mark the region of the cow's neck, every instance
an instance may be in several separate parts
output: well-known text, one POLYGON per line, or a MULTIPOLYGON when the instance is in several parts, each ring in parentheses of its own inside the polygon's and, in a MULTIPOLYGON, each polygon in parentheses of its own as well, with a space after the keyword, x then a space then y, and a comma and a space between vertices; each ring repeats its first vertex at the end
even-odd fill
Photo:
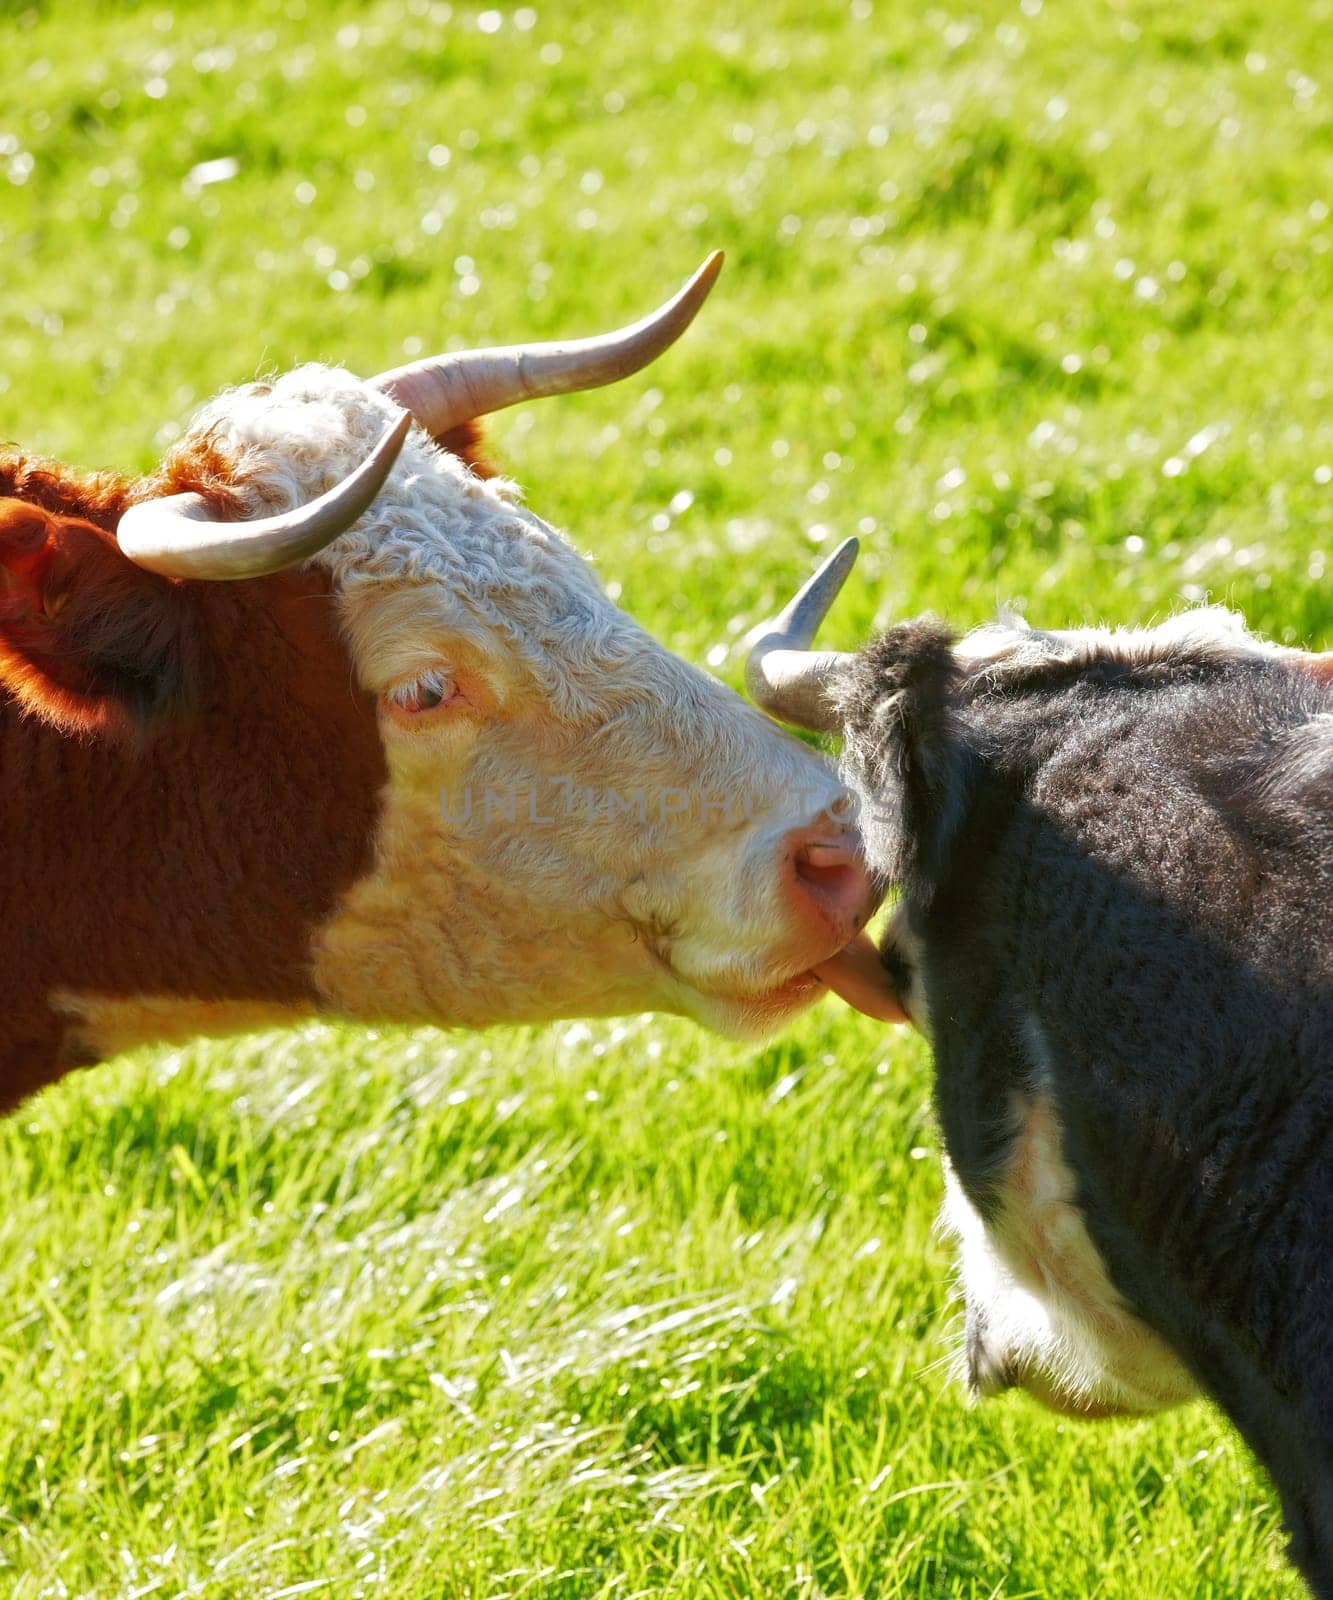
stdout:
POLYGON ((357 689, 325 576, 311 572, 236 584, 201 586, 198 604, 208 679, 189 723, 156 729, 136 745, 71 739, 6 705, 0 706, 0 805, 7 845, 0 857, 0 907, 4 930, 0 990, 0 1111, 61 1074, 143 1039, 220 1031, 310 1011, 316 1000, 310 965, 311 936, 370 862, 385 770, 372 701, 357 689))

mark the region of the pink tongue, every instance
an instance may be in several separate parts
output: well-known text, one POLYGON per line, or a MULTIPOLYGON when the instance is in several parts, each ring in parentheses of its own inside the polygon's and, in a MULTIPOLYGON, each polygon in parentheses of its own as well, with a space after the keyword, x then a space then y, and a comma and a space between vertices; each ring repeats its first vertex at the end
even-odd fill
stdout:
POLYGON ((879 955, 869 935, 863 931, 840 952, 811 970, 848 1004, 867 1015, 886 1022, 902 1022, 908 1020, 880 962, 879 955))

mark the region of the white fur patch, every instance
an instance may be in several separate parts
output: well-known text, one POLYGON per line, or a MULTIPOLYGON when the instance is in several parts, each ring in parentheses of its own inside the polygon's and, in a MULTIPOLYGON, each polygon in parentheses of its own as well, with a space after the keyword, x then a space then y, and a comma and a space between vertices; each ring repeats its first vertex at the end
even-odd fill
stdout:
MULTIPOLYGON (((1198 1385, 1164 1341, 1130 1310, 1114 1287, 1078 1209, 1076 1180, 1063 1155, 1061 1126, 1051 1096, 1040 1087, 1014 1103, 1016 1135, 1001 1185, 994 1220, 988 1223, 975 1210, 946 1160, 946 1197, 942 1222, 959 1239, 961 1280, 967 1303, 979 1311, 990 1355, 1036 1397, 1061 1410, 1088 1415, 1162 1410, 1195 1396, 1198 1385)), ((1029 1043, 1046 1050, 1037 1021, 1029 1018, 1029 1043)))
MULTIPOLYGON (((481 480, 414 428, 385 487, 358 523, 315 559, 332 574, 359 681, 402 711, 402 685, 430 677, 471 686, 438 717, 380 717, 390 777, 373 867, 316 939, 315 976, 328 1008, 344 1014, 476 1024, 652 1008, 687 1011, 724 1026, 744 1027, 757 1006, 772 1023, 771 993, 836 947, 794 924, 781 854, 789 830, 846 811, 851 799, 829 764, 702 672, 672 656, 605 596, 587 564, 561 535, 523 507, 511 484, 481 480)), ((195 424, 240 461, 239 475, 258 515, 295 506, 333 485, 364 457, 398 409, 345 372, 314 366, 220 396, 195 424)))

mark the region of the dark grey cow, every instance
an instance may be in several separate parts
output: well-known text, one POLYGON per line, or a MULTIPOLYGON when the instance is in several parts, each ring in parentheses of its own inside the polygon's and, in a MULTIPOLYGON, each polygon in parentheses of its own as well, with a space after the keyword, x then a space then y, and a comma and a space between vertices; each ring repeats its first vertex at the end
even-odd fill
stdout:
POLYGON ((770 709, 845 734, 845 765, 873 812, 872 861, 903 892, 881 959, 911 1018, 933 1041, 948 1183, 947 1215, 961 1242, 968 1382, 981 1395, 1018 1384, 1058 1411, 1087 1416, 1156 1411, 1203 1390, 1229 1413, 1278 1486, 1291 1536, 1291 1555, 1318 1596, 1333 1596, 1333 659, 1282 651, 1255 638, 1227 611, 1198 609, 1147 631, 1045 633, 1003 624, 957 639, 933 621, 903 623, 853 658, 800 656, 830 595, 817 592, 803 617, 761 640, 750 681, 770 709))

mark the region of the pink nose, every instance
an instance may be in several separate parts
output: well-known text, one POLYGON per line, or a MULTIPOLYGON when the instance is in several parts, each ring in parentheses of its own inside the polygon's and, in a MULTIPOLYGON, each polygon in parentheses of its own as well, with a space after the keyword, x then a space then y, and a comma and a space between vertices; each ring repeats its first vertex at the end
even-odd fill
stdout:
POLYGON ((848 941, 860 930, 874 910, 878 897, 855 835, 832 827, 816 825, 792 832, 784 841, 790 866, 790 887, 795 908, 813 935, 825 931, 833 941, 830 950, 848 941))

